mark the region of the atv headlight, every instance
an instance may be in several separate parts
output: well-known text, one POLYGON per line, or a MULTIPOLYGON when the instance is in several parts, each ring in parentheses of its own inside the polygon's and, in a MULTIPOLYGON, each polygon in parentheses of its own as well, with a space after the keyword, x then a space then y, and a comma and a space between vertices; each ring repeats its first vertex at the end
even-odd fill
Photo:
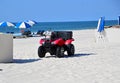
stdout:
POLYGON ((51 44, 56 44, 53 42, 51 42, 51 44))
POLYGON ((42 44, 45 44, 45 42, 42 42, 42 44))
POLYGON ((41 46, 45 44, 45 42, 41 42, 40 45, 41 46))

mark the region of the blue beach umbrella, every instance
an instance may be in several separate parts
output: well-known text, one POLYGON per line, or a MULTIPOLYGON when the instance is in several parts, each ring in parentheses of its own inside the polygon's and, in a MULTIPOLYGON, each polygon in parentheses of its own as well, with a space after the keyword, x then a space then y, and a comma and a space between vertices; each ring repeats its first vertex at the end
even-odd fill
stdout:
POLYGON ((35 24, 37 24, 37 22, 32 20, 27 20, 26 22, 32 26, 35 24))
POLYGON ((105 23, 104 19, 106 18, 102 17, 101 17, 98 22, 97 31, 100 32, 104 31, 104 27, 105 23))
POLYGON ((118 25, 120 25, 120 16, 118 16, 118 25))
POLYGON ((19 28, 21 33, 24 33, 25 29, 30 29, 31 25, 25 22, 20 22, 16 24, 15 28, 19 28))
POLYGON ((23 29, 27 28, 30 28, 31 26, 31 25, 25 22, 19 22, 21 23, 17 23, 15 27, 16 28, 25 28, 23 29))
POLYGON ((3 31, 7 32, 8 30, 7 31, 8 27, 14 27, 15 25, 13 23, 9 22, 0 22, 0 27, 4 28, 5 30, 3 31))
POLYGON ((2 27, 14 27, 15 25, 13 23, 9 22, 1 22, 0 25, 2 27))

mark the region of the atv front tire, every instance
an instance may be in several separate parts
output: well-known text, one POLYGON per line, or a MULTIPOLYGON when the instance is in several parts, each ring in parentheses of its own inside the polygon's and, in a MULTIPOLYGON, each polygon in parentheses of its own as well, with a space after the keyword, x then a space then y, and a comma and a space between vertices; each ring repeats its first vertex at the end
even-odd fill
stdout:
POLYGON ((56 56, 60 58, 64 56, 64 47, 58 46, 56 49, 56 56))
POLYGON ((44 47, 42 46, 41 45, 38 49, 38 56, 41 58, 45 57, 45 52, 46 54, 44 47))
POLYGON ((75 49, 73 44, 69 44, 68 46, 67 44, 67 52, 68 56, 74 55, 75 49))

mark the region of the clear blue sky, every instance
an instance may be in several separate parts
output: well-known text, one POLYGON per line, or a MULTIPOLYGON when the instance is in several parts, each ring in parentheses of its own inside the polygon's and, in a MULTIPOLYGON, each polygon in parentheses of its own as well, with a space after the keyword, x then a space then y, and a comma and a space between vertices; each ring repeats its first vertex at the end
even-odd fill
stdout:
POLYGON ((79 21, 94 20, 98 20, 100 16, 105 16, 106 20, 116 20, 120 14, 120 0, 0 0, 0 10, 1 8, 0 15, 0 21, 8 21, 15 22, 29 20, 33 20, 41 22, 47 22, 64 21, 79 21))

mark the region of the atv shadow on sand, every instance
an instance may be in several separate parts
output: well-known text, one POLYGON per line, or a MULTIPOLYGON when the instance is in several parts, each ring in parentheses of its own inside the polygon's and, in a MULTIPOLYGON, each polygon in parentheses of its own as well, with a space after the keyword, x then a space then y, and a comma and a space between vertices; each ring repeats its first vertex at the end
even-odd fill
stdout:
MULTIPOLYGON (((96 55, 96 53, 81 53, 79 54, 80 53, 69 56, 65 54, 65 56, 61 58, 72 58, 79 57, 83 57, 87 56, 96 55)), ((50 56, 46 56, 45 58, 56 58, 56 56, 54 55, 50 56)))

